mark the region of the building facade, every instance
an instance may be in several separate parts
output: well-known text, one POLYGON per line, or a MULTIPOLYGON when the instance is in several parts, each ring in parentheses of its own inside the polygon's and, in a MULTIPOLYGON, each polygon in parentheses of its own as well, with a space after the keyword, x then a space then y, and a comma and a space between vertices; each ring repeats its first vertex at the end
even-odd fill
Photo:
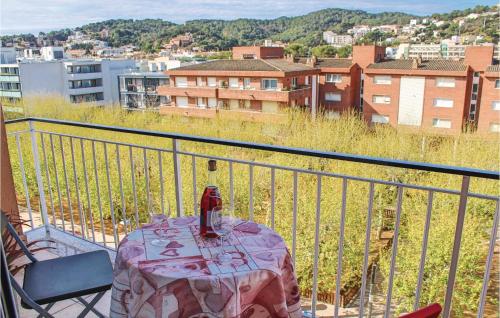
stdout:
POLYGON ((169 79, 167 75, 161 72, 131 72, 119 75, 120 95, 120 103, 122 107, 130 109, 156 109, 162 106, 167 106, 170 101, 170 97, 158 95, 157 90, 159 86, 169 85, 169 79))
POLYGON ((258 111, 268 113, 276 113, 281 108, 290 105, 295 106, 316 107, 317 79, 319 72, 316 68, 303 64, 290 62, 283 59, 247 59, 241 54, 242 60, 216 60, 205 63, 177 68, 166 72, 170 79, 170 86, 159 87, 159 95, 171 96, 173 107, 220 108, 225 109, 258 111))
POLYGON ((119 104, 119 98, 118 75, 130 69, 135 69, 135 60, 80 60, 55 59, 51 60, 23 60, 14 64, 0 64, 1 70, 0 83, 1 87, 0 96, 5 103, 16 103, 23 97, 39 95, 47 95, 62 96, 72 103, 91 102, 101 105, 106 104, 119 104))

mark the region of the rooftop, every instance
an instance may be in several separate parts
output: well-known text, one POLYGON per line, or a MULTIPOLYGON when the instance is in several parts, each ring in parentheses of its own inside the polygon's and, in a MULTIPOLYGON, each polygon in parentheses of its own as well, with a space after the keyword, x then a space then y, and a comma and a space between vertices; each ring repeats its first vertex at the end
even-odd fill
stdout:
POLYGON ((285 72, 304 71, 313 70, 314 68, 303 64, 293 63, 280 59, 270 59, 266 60, 256 59, 250 59, 246 60, 215 60, 200 64, 183 66, 175 69, 175 71, 252 71, 265 71, 274 72, 278 71, 285 72))
POLYGON ((425 70, 452 71, 467 71, 467 66, 461 61, 446 60, 442 59, 436 60, 429 60, 421 61, 417 69, 413 69, 413 60, 409 59, 400 59, 398 60, 387 60, 376 63, 371 64, 366 68, 371 69, 388 69, 411 70, 425 70))
POLYGON ((496 65, 491 65, 487 67, 486 71, 489 72, 500 72, 500 64, 494 64, 496 65))
MULTIPOLYGON (((352 59, 342 58, 318 58, 316 62, 316 68, 350 68, 353 64, 352 59)), ((303 57, 302 57, 298 59, 298 63, 306 64, 308 59, 309 58, 303 57)))

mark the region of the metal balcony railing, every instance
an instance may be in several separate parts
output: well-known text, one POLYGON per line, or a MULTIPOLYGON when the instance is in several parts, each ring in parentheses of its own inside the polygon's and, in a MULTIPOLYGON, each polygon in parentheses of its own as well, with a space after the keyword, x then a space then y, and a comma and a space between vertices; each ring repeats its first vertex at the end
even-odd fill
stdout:
MULTIPOLYGON (((144 216, 156 209, 165 214, 170 213, 170 203, 166 191, 174 194, 176 216, 196 215, 199 207, 199 164, 206 159, 218 159, 227 169, 228 182, 227 197, 231 207, 242 203, 235 192, 235 180, 248 176, 248 207, 248 218, 254 221, 255 199, 256 169, 263 169, 270 176, 268 225, 275 230, 277 197, 276 180, 278 173, 288 173, 291 178, 291 237, 290 248, 294 267, 298 253, 302 253, 297 244, 298 214, 300 210, 298 181, 300 177, 308 177, 315 192, 311 200, 315 201, 315 210, 311 215, 313 237, 311 295, 312 302, 311 313, 315 317, 318 298, 318 284, 320 247, 325 238, 320 237, 322 210, 322 186, 331 180, 340 181, 341 195, 337 253, 336 278, 335 295, 340 295, 345 245, 348 183, 357 182, 367 187, 367 197, 358 197, 359 201, 367 202, 366 224, 362 251, 363 255, 359 294, 359 318, 365 315, 365 299, 369 282, 369 258, 374 216, 374 198, 379 186, 395 188, 394 222, 384 315, 385 318, 392 316, 393 288, 397 268, 398 244, 402 222, 402 208, 406 192, 416 190, 425 193, 427 207, 413 308, 420 307, 433 208, 437 195, 445 194, 458 198, 456 220, 452 220, 455 231, 445 295, 443 317, 450 318, 468 199, 487 201, 495 209, 484 268, 484 275, 477 313, 477 317, 483 316, 499 220, 499 197, 470 191, 471 179, 500 180, 499 172, 330 152, 145 130, 41 118, 26 118, 8 121, 11 154, 16 178, 20 178, 31 225, 35 227, 34 214, 40 215, 46 230, 57 229, 101 245, 105 248, 116 249, 120 239, 146 221, 144 216), (277 164, 210 154, 217 147, 225 147, 248 152, 264 152, 268 154, 286 154, 291 157, 352 162, 388 168, 409 169, 461 178, 461 190, 401 182, 277 164), (135 144, 124 141, 130 135, 141 136, 144 144, 135 144), (201 146, 202 152, 183 150, 181 143, 201 146), (153 139, 161 144, 169 141, 169 147, 146 146, 147 139, 153 139), (125 136, 119 140, 100 138, 104 136, 125 136), (124 183, 131 183, 131 191, 124 191, 124 183), (171 178, 169 183, 166 179, 166 168, 171 178), (185 206, 188 197, 193 206, 185 206), (189 172, 191 180, 185 178, 189 172)), ((335 296, 335 318, 339 315, 340 297, 335 296)))

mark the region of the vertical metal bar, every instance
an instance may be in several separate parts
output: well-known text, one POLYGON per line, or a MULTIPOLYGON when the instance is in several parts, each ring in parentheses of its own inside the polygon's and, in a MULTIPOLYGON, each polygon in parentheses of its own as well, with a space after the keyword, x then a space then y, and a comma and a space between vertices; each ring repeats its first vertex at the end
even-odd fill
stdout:
POLYGON ((180 217, 184 215, 183 203, 182 186, 182 179, 181 168, 180 157, 177 152, 180 151, 180 142, 176 139, 172 139, 173 158, 174 172, 175 189, 176 201, 176 205, 177 217, 180 217))
POLYGON ((48 161, 45 148, 44 135, 45 134, 40 132, 41 144, 42 152, 44 160, 45 169, 47 181, 49 196, 51 204, 52 216, 54 227, 56 226, 55 211, 53 199, 53 194, 51 185, 51 181, 48 161))
POLYGON ((111 216, 113 231, 115 249, 117 247, 118 243, 118 238, 116 222, 114 212, 114 207, 112 191, 111 183, 109 166, 107 149, 107 145, 104 141, 103 143, 104 151, 104 159, 106 171, 107 181, 108 190, 109 204, 111 216))
POLYGON ((84 216, 83 216, 80 197, 79 190, 79 184, 78 177, 76 171, 76 164, 74 154, 73 138, 69 136, 72 162, 73 172, 75 183, 75 187, 77 198, 77 202, 80 220, 81 230, 82 234, 81 234, 85 239, 85 234, 86 220, 84 216))
POLYGON ((311 310, 312 308, 312 316, 316 317, 317 294, 318 282, 318 273, 319 251, 319 240, 320 224, 321 202, 321 196, 322 180, 321 175, 317 175, 317 188, 316 205, 315 228, 314 252, 313 273, 312 301, 311 310))
POLYGON ((231 160, 229 163, 229 174, 230 192, 230 204, 231 210, 234 210, 234 176, 233 167, 233 163, 231 160))
POLYGON ((340 293, 341 282, 342 270, 342 266, 344 243, 345 225, 346 205, 347 183, 347 179, 343 177, 342 184, 342 203, 340 223, 340 235, 338 245, 337 273, 336 274, 336 283, 335 300, 334 317, 336 318, 338 317, 340 293))
POLYGON ((194 215, 197 215, 198 207, 197 188, 197 184, 196 165, 196 158, 193 154, 192 159, 192 167, 193 187, 193 207, 194 215))
POLYGON ((364 314, 364 309, 367 280, 369 255, 369 250, 371 235, 372 213, 373 208, 374 192, 374 183, 370 182, 369 194, 368 205, 368 213, 367 217, 365 235, 364 256, 363 263, 362 284, 360 293, 360 297, 359 318, 362 318, 364 314))
POLYGON ((454 245, 453 247, 447 286, 447 291, 445 297, 444 309, 442 314, 443 318, 449 318, 451 313, 451 306, 453 295, 454 286, 458 264, 461 242, 463 226, 465 218, 466 209, 468 197, 470 178, 469 176, 463 176, 460 196, 459 207, 457 217, 457 222, 455 232, 454 241, 454 245))
POLYGON ((39 199, 42 219, 44 224, 46 233, 50 233, 49 228, 49 220, 47 211, 47 207, 44 188, 43 181, 40 164, 40 159, 35 129, 32 121, 29 121, 29 125, 34 162, 36 176, 37 184, 39 192, 39 199))
POLYGON ((397 188, 397 203, 396 218, 394 234, 390 267, 387 297, 386 300, 386 305, 384 314, 384 318, 389 318, 390 314, 390 310, 392 298, 392 293, 394 277, 396 261, 399 234, 402 203, 402 199, 403 189, 400 185, 397 188))
POLYGON ((26 199, 26 203, 30 220, 30 224, 32 228, 34 228, 34 224, 33 220, 32 211, 30 200, 29 188, 28 187, 26 177, 22 152, 20 142, 19 134, 15 135, 16 140, 18 155, 19 160, 21 169, 21 173, 23 182, 23 186, 25 194, 26 199))
POLYGON ((125 235, 129 234, 128 233, 128 221, 126 213, 126 206, 125 199, 123 191, 123 184, 121 166, 121 162, 120 155, 119 146, 120 145, 116 144, 116 158, 119 181, 119 184, 120 194, 122 209, 122 216, 124 225, 125 235))
POLYGON ((100 193, 99 179, 98 176, 98 168, 96 158, 95 143, 96 142, 92 141, 92 152, 94 168, 94 175, 96 186, 96 191, 97 197, 100 216, 101 228, 103 243, 106 248, 106 243, 105 226, 103 216, 102 205, 100 193))
POLYGON ((71 199, 70 195, 68 177, 67 178, 66 164, 64 152, 64 148, 62 140, 62 136, 59 135, 59 141, 61 152, 62 163, 63 167, 63 171, 66 188, 66 192, 67 196, 69 213, 70 214, 71 226, 72 234, 74 235, 75 234, 74 229, 74 222, 72 210, 71 199))
POLYGON ((131 178, 132 184, 133 198, 134 204, 135 216, 136 228, 140 228, 139 221, 138 208, 137 197, 135 179, 135 168, 133 156, 133 151, 131 146, 129 146, 129 154, 131 169, 131 178))
POLYGON ((428 239, 430 227, 431 217, 433 202, 433 191, 429 191, 426 218, 424 229, 422 248, 420 260, 419 271, 415 296, 414 310, 417 310, 419 308, 421 289, 423 281, 423 277, 425 266, 426 256, 428 243, 428 239))
MULTIPOLYGON (((61 216, 63 231, 65 231, 64 209, 63 207, 61 191, 60 190, 60 186, 59 182, 58 171, 56 163, 54 148, 53 137, 52 135, 49 135, 50 145, 51 146, 52 160, 53 165, 55 174, 55 179, 57 186, 57 190, 59 205, 61 216)), ((58 226, 55 223, 54 226, 58 226)))
POLYGON ((249 164, 249 217, 250 221, 253 221, 254 217, 254 212, 253 193, 253 165, 251 164, 249 164))
POLYGON ((271 227, 274 231, 275 227, 275 169, 273 168, 271 168, 271 227))
POLYGON ((90 193, 89 189, 88 180, 88 176, 86 164, 85 153, 84 148, 83 139, 80 139, 81 156, 83 168, 85 185, 87 201, 89 215, 89 219, 91 227, 91 233, 93 242, 95 242, 95 231, 93 219, 93 215, 91 205, 90 193))
POLYGON ((160 192, 161 208, 162 214, 165 215, 164 198, 164 187, 163 170, 162 157, 162 153, 159 149, 158 154, 158 158, 159 172, 160 192))
POLYGON ((491 268, 493 261, 494 252, 499 222, 499 209, 500 211, 499 205, 500 201, 497 200, 495 213, 490 238, 489 247, 486 265, 485 271, 483 279, 483 282, 477 318, 482 318, 484 314, 484 308, 488 287, 488 283, 490 275, 491 268))
POLYGON ((294 171, 293 176, 293 206, 292 227, 292 261, 294 269, 295 269, 296 254, 296 240, 297 230, 296 232, 297 224, 297 215, 298 183, 298 175, 297 171, 294 171))
POLYGON ((143 149, 143 156, 144 166, 145 180, 146 192, 147 198, 146 196, 147 206, 147 211, 149 215, 151 212, 150 192, 149 173, 149 165, 147 157, 147 151, 144 147, 143 149))

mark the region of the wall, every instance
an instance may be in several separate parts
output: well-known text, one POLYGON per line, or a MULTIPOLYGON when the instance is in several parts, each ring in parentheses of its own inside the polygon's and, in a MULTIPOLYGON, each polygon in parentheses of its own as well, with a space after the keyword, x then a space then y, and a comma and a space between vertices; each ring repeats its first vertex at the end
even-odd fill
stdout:
POLYGON ((19 66, 22 93, 24 97, 35 95, 55 94, 65 96, 65 87, 67 86, 67 82, 64 77, 65 71, 62 63, 58 62, 48 62, 38 63, 20 63, 19 66))
POLYGON ((498 73, 494 76, 488 76, 484 78, 483 85, 481 100, 481 107, 479 113, 479 118, 477 128, 478 132, 485 133, 490 132, 490 123, 496 123, 500 124, 500 111, 492 109, 492 102, 496 100, 500 100, 500 89, 495 89, 495 80, 500 79, 498 73))
POLYGON ((394 126, 397 125, 398 119, 399 91, 400 89, 400 76, 392 76, 392 81, 390 85, 377 85, 373 83, 374 74, 365 74, 363 104, 363 116, 368 123, 371 123, 372 114, 376 114, 389 116, 389 123, 394 126), (387 95, 391 97, 391 102, 388 104, 376 104, 372 102, 372 95, 387 95))

